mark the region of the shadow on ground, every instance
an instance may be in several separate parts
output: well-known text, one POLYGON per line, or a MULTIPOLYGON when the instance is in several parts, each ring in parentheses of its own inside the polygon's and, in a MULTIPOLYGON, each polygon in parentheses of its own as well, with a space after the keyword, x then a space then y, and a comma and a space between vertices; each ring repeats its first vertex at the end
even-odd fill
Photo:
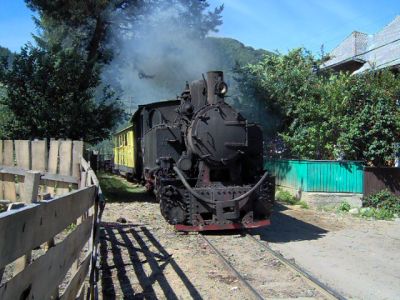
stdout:
POLYGON ((322 228, 295 218, 288 215, 283 212, 288 208, 280 204, 276 204, 273 213, 271 217, 271 225, 267 227, 258 229, 251 230, 252 235, 259 235, 261 240, 262 240, 274 243, 285 243, 289 242, 298 241, 315 240, 323 237, 329 232, 322 228))
POLYGON ((141 225, 112 223, 102 223, 100 243, 101 261, 101 283, 103 299, 158 299, 156 292, 153 287, 157 282, 166 299, 180 299, 174 288, 168 281, 164 273, 166 267, 170 265, 174 271, 179 277, 183 283, 193 299, 202 299, 200 295, 189 279, 172 257, 146 227, 141 225), (145 271, 145 264, 147 264, 147 268, 145 271))
POLYGON ((107 202, 121 202, 125 203, 132 202, 156 202, 154 194, 146 191, 145 187, 139 184, 128 181, 124 178, 113 174, 105 173, 99 173, 98 176, 102 190, 106 198, 107 202))

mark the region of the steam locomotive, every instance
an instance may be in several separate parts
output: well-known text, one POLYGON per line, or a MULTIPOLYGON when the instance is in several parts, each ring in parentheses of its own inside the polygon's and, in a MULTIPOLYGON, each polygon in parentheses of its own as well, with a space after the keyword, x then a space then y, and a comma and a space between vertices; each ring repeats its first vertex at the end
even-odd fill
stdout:
POLYGON ((261 128, 257 125, 249 122, 224 100, 228 89, 221 71, 207 72, 207 78, 186 84, 186 88, 177 100, 163 101, 140 106, 132 118, 132 126, 123 130, 115 135, 114 163, 116 169, 145 182, 147 188, 154 191, 159 202, 162 215, 170 224, 174 224, 177 230, 186 231, 195 231, 218 230, 261 227, 269 224, 269 218, 274 200, 275 186, 274 178, 267 173, 263 173, 263 140, 261 128))

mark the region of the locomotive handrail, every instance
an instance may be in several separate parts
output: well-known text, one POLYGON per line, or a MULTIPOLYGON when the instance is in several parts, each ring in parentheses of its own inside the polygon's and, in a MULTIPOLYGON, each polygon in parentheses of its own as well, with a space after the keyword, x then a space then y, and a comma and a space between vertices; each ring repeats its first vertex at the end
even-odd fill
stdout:
MULTIPOLYGON (((174 166, 173 169, 178 176, 178 177, 184 185, 189 192, 197 198, 207 203, 212 204, 215 202, 203 196, 198 193, 191 187, 178 167, 174 166)), ((242 200, 249 196, 264 182, 268 175, 268 172, 265 172, 261 179, 248 191, 242 195, 236 198, 226 201, 229 202, 234 202, 242 200)))

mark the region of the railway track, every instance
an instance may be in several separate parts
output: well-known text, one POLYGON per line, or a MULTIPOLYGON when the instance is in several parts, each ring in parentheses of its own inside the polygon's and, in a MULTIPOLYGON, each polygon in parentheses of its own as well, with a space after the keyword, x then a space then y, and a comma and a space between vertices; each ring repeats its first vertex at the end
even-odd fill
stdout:
MULTIPOLYGON (((278 252, 273 250, 267 243, 262 242, 245 230, 242 235, 247 239, 251 241, 276 259, 296 275, 301 277, 312 287, 327 299, 335 299, 344 300, 347 299, 337 292, 323 283, 293 262, 292 262, 284 257, 278 252)), ((270 297, 270 296, 255 288, 246 277, 234 265, 213 242, 203 234, 199 235, 226 267, 238 280, 244 288, 246 288, 255 299, 265 299, 270 297)))
POLYGON ((228 259, 226 259, 224 255, 214 246, 210 240, 206 238, 203 234, 199 234, 202 238, 217 255, 219 258, 230 271, 235 275, 242 285, 250 291, 252 295, 256 297, 256 299, 264 299, 264 298, 260 293, 260 292, 256 290, 234 266, 230 263, 228 259))

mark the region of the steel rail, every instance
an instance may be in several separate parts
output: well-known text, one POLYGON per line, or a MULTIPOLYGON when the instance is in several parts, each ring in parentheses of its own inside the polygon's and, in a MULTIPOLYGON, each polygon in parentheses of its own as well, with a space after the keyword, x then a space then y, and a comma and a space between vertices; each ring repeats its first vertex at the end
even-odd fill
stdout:
POLYGON ((249 236, 251 240, 252 240, 262 247, 275 257, 281 262, 293 271, 300 275, 309 283, 314 287, 326 297, 330 299, 346 300, 347 299, 331 288, 323 283, 303 269, 301 267, 285 258, 282 254, 274 250, 267 244, 263 243, 253 236, 247 231, 244 231, 247 233, 246 236, 249 236))
POLYGON ((202 238, 209 246, 219 258, 225 265, 239 280, 256 298, 257 299, 262 300, 266 299, 244 278, 233 266, 224 256, 211 242, 210 240, 206 238, 203 234, 199 234, 202 238))

